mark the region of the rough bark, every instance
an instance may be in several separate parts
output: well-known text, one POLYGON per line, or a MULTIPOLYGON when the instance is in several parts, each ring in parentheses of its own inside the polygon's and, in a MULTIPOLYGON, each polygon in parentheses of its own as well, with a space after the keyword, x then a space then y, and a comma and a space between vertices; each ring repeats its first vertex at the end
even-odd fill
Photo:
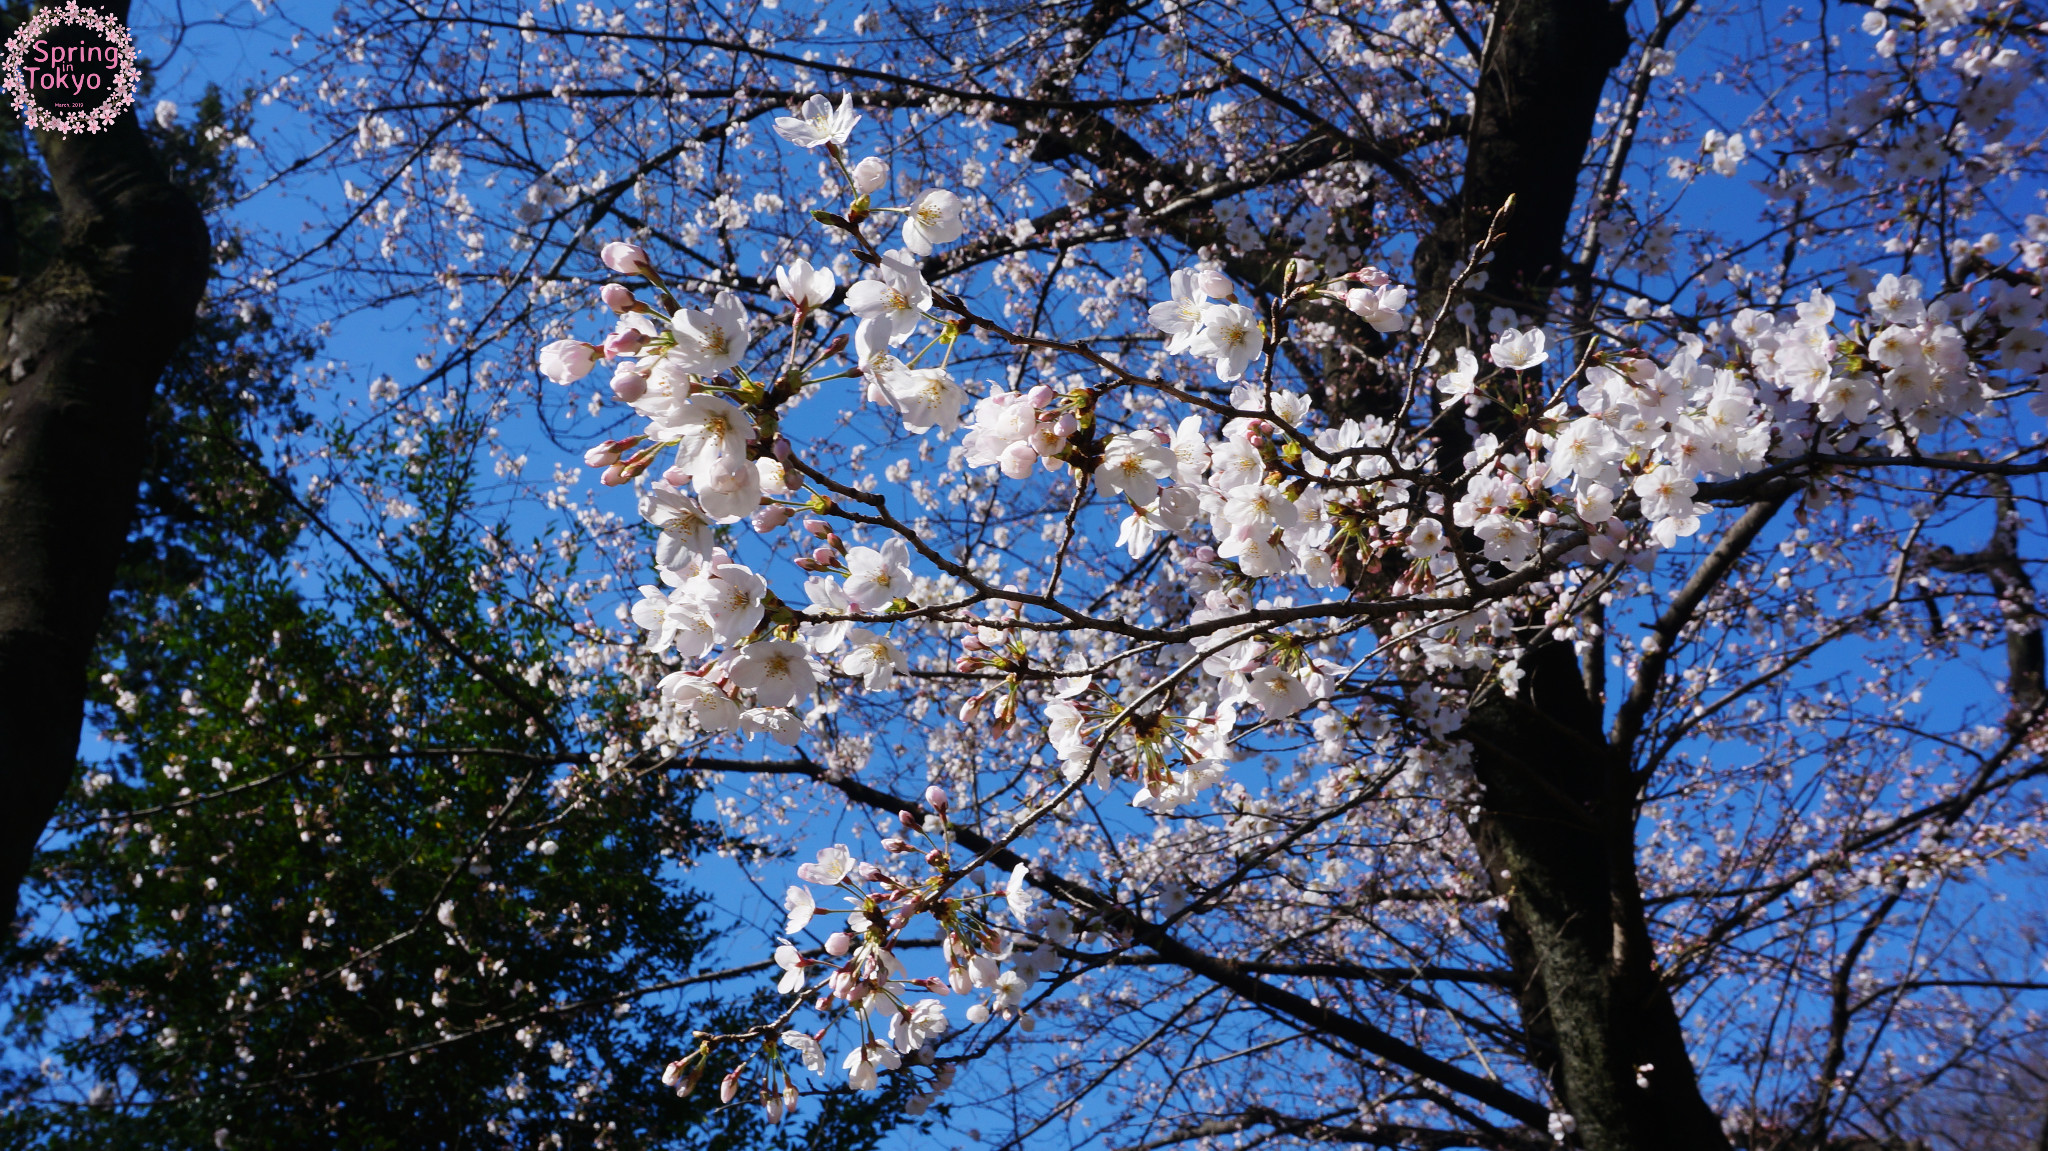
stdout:
MULTIPOLYGON (((37 141, 59 209, 53 255, 0 299, 0 625, 0 786, 6 790, 0 829, 0 885, 11 911, 40 834, 75 769, 91 648, 102 620, 136 499, 151 394, 169 358, 190 332, 209 269, 210 245, 204 217, 189 196, 171 183, 132 112, 99 134, 38 134, 37 141)), ((119 0, 104 7, 125 18, 127 3, 119 0)))
POLYGON ((1496 246, 1485 289, 1478 295, 1541 316, 1549 291, 1569 263, 1563 247, 1602 93, 1610 72, 1624 59, 1628 45, 1625 1, 1610 6, 1602 0, 1504 0, 1495 10, 1484 48, 1458 195, 1444 224, 1418 243, 1415 268, 1423 316, 1433 314, 1458 263, 1485 234, 1496 212, 1513 196, 1514 207, 1503 241, 1496 246))
POLYGON ((1474 745, 1474 766, 1485 793, 1472 831, 1492 881, 1509 902, 1502 925, 1511 961, 1522 979, 1521 1006, 1533 1060, 1545 1069, 1576 1123, 1580 1143, 1593 1151, 1725 1151, 1728 1145, 1717 1118, 1701 1096, 1673 1000, 1660 978, 1637 879, 1634 838, 1636 787, 1626 762, 1602 735, 1600 709, 1588 698, 1570 646, 1549 642, 1525 656, 1526 679, 1517 698, 1491 695, 1474 707, 1463 734, 1474 745))
MULTIPOLYGON (((1672 997, 1660 978, 1637 879, 1634 842, 1637 793, 1624 750, 1610 745, 1602 730, 1602 701, 1592 696, 1569 645, 1550 643, 1535 646, 1522 662, 1527 677, 1517 698, 1491 693, 1476 702, 1466 727, 1483 796, 1471 829, 1493 884, 1509 901, 1501 923, 1506 952, 1519 980, 1518 999, 1530 1058, 1548 1077, 1576 1124, 1576 1143, 1593 1151, 1726 1151, 1729 1144, 1699 1089, 1672 997)), ((1488 31, 1460 190, 1442 226, 1417 246, 1416 275, 1422 315, 1434 315, 1461 262, 1512 196, 1514 204, 1476 300, 1482 315, 1494 303, 1541 318, 1569 263, 1565 246, 1603 87, 1628 50, 1625 7, 1592 0, 1503 0, 1488 31)), ((1455 466, 1462 444, 1447 449, 1455 466)))

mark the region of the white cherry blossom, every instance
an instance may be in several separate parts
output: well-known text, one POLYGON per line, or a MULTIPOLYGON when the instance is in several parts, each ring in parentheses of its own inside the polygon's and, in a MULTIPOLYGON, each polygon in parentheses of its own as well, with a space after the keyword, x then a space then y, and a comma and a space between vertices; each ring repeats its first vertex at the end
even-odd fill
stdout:
POLYGON ((958 238, 964 230, 963 205, 958 196, 945 189, 926 189, 903 211, 902 238, 905 249, 919 256, 929 256, 936 246, 958 238))
POLYGON ((777 117, 773 127, 778 135, 796 146, 809 149, 824 146, 844 149, 854 128, 863 117, 852 110, 853 98, 851 92, 844 94, 836 109, 824 94, 814 94, 806 100, 798 116, 777 117))
POLYGON ((1227 383, 1242 378, 1251 362, 1263 352, 1265 334, 1257 314, 1248 307, 1237 304, 1212 304, 1202 307, 1201 328, 1189 343, 1190 354, 1213 360, 1218 377, 1227 383))
POLYGON ((836 287, 836 280, 830 267, 813 267, 806 259, 798 258, 778 267, 775 273, 776 281, 785 299, 799 308, 814 309, 822 306, 829 301, 836 287))
POLYGON ((752 692, 762 708, 778 708, 790 706, 812 695, 816 688, 816 678, 803 647, 792 642, 772 639, 758 641, 745 647, 728 666, 728 673, 736 686, 752 692))
POLYGON ((1516 371, 1527 370, 1538 366, 1547 361, 1549 355, 1545 349, 1546 336, 1540 328, 1531 328, 1525 331, 1509 327, 1498 334, 1490 350, 1490 358, 1498 367, 1516 371))

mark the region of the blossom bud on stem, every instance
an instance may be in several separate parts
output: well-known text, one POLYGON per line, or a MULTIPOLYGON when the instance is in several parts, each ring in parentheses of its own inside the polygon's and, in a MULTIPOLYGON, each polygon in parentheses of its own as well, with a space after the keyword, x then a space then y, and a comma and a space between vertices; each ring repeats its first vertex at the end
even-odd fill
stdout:
POLYGON ((651 268, 645 250, 637 244, 615 241, 605 245, 601 251, 601 260, 609 269, 622 274, 650 274, 651 268))
POLYGON ((642 398, 646 394, 647 386, 646 377, 636 372, 627 370, 623 367, 613 375, 610 385, 614 395, 619 400, 630 403, 642 398))
POLYGON ((625 314, 646 311, 646 306, 638 301, 631 290, 623 285, 612 283, 606 285, 601 289, 600 296, 604 304, 616 314, 625 314))
POLYGON ((720 1097, 722 1103, 731 1103, 737 1093, 739 1080, 745 1065, 737 1066, 723 1078, 720 1088, 720 1097))
POLYGON ((861 160, 848 171, 855 188, 863 197, 880 190, 885 186, 889 172, 889 165, 878 157, 869 156, 861 160))

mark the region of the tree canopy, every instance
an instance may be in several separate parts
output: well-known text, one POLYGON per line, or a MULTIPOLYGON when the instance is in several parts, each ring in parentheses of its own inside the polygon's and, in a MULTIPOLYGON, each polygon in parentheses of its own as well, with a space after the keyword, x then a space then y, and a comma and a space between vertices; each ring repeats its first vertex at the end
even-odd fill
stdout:
POLYGON ((522 1022, 518 972, 488 972, 490 951, 553 930, 529 960, 575 1002, 635 985, 650 955, 686 970, 714 928, 739 941, 758 996, 702 1018, 581 1012, 569 1061, 503 1046, 469 1071, 509 1142, 539 1139, 556 1100, 603 1067, 621 1132, 651 1131, 652 1092, 673 1086, 745 1139, 792 1122, 853 1123, 868 1137, 1026 1148, 1273 1145, 1819 1151, 2024 1139, 1957 1099, 2042 1108, 2036 1074, 2045 675, 2037 598, 2048 212, 2042 205, 2042 11, 2014 0, 1827 5, 1573 1, 1098 3, 359 6, 258 22, 288 35, 237 139, 298 227, 253 227, 234 299, 378 335, 374 363, 302 373, 319 447, 269 456, 256 521, 300 523, 304 546, 198 597, 230 630, 277 633, 262 666, 138 645, 188 623, 165 606, 113 635, 107 700, 152 748, 55 833, 51 874, 163 901, 179 929, 302 937, 202 1032, 134 1034, 168 1051, 274 1021, 286 1047, 391 1053, 393 1036, 522 1022), (257 742, 323 716, 266 770, 296 773, 237 846, 148 863, 151 810, 233 777, 162 755, 194 739, 257 742), (657 856, 711 845, 771 894, 671 892, 657 856), (271 838, 352 882, 346 914, 277 891, 271 838), (454 949, 465 982, 418 1016, 419 974, 454 949), (240 901, 223 917, 181 886, 213 877, 240 901), (349 610, 315 608, 296 565, 343 592, 349 610), (409 819, 430 794, 454 817, 446 832, 409 819))

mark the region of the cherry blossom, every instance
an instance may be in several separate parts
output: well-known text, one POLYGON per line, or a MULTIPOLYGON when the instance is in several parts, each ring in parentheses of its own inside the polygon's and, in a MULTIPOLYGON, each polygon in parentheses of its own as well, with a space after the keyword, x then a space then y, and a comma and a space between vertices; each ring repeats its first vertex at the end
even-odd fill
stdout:
MULTIPOLYGON (((1798 886, 1890 882, 1848 876, 1801 812, 1909 809, 1890 795, 1903 742, 1868 756, 1894 759, 1840 792, 1788 800, 1775 763, 1738 766, 1734 744, 1800 747, 1798 774, 1861 770, 1848 732, 1883 742, 1803 654, 1918 629, 1916 590, 1993 561, 1956 550, 1980 532, 1961 507, 2018 506, 1994 487, 2035 475, 2024 436, 2012 430, 2048 362, 2034 251, 1956 235, 1960 247, 1922 251, 1890 225, 1833 245, 1900 243, 1883 261, 1757 265, 1763 244, 1727 244, 1658 196, 1704 173, 1750 176, 1787 237, 1823 227, 1803 204, 1856 202, 1842 168, 1876 129, 1923 113, 1888 95, 1802 142, 1753 119, 1701 144, 1695 109, 1653 164, 1621 147, 1593 166, 1561 249, 1514 251, 1532 208, 1421 245, 1370 234, 1409 220, 1465 218, 1411 189, 1321 175, 1282 207, 1216 185, 1187 203, 1187 174, 1262 179, 1240 161, 1263 148, 1277 101, 1219 97, 1201 112, 1209 169, 1155 173, 1150 188, 1090 162, 1015 174, 1023 155, 896 151, 900 188, 930 188, 903 209, 875 206, 892 173, 877 160, 847 167, 852 104, 818 99, 778 134, 803 149, 799 226, 732 268, 679 252, 674 259, 734 294, 720 347, 698 319, 651 320, 636 296, 600 289, 634 425, 594 441, 585 460, 612 484, 639 483, 663 581, 623 608, 648 647, 685 667, 660 677, 651 734, 617 754, 750 756, 721 769, 723 813, 771 837, 800 826, 798 806, 834 795, 884 826, 872 863, 834 845, 797 871, 846 908, 827 912, 809 888, 789 888, 787 933, 843 915, 815 960, 778 952, 783 985, 817 1016, 816 1037, 763 1023, 816 1072, 823 1035, 851 1044, 847 1086, 867 1091, 898 1075, 924 1093, 941 1077, 916 1058, 956 1042, 936 993, 970 997, 957 1016, 984 1059, 1003 1036, 1052 1027, 1065 1043, 1107 1043, 1089 1030, 1127 959, 1202 974, 1200 957, 1283 944, 1302 970, 1396 973, 1279 1012, 1383 1020, 1439 999, 1403 999, 1413 963, 1481 970, 1479 983, 1425 979, 1454 1013, 1508 1019, 1524 1006, 1500 986, 1533 986, 1498 932, 1545 913, 1527 894, 1543 876, 1494 856, 1524 830, 1517 805, 1622 788, 1628 816, 1605 827, 1645 888, 1584 914, 1637 916, 1620 939, 1646 985, 1733 953, 1676 914, 1667 924, 1627 909, 1649 889, 1705 922, 1764 933, 1820 904, 1798 886), (1801 848, 1786 857, 1712 825, 1712 805, 1741 802, 1801 848), (749 334, 732 284, 776 286, 799 310, 749 334), (1803 877, 1752 903, 1725 893, 1744 867, 1803 877), (1571 774, 1610 753, 1657 788, 1571 774), (1542 721, 1593 750, 1560 760, 1531 735, 1542 721), (1549 792, 1514 796, 1539 757, 1549 792)), ((1515 1059, 1496 1035, 1469 1051, 1420 1028, 1430 1053, 1373 1082, 1399 1095, 1408 1075, 1540 1138, 1569 1079, 1515 1059)), ((1331 30, 1351 76, 1405 84, 1393 40, 1430 35, 1459 52, 1458 13, 1404 14, 1401 35, 1331 30)), ((1600 115, 1679 115, 1678 98, 1652 82, 1679 66, 1661 40, 1639 42, 1642 89, 1600 115)), ((2026 632, 2031 591, 1931 611, 1981 616, 1983 643, 2026 632)), ((923 107, 917 131, 977 140, 1006 110, 923 107)), ((1946 170, 1958 143, 1886 144, 1889 180, 1946 170)), ((1383 139, 1437 121, 1346 91, 1383 139)), ((1325 1113, 1444 1120, 1356 1091, 1325 1113)), ((1940 76, 2014 68, 1954 48, 1940 76)), ((716 213, 783 211, 720 184, 716 213)))
POLYGON ((873 330, 890 344, 900 344, 909 339, 922 315, 931 307, 931 293, 910 254, 900 249, 884 253, 874 271, 878 278, 861 280, 848 287, 846 300, 848 308, 862 320, 864 330, 873 330))
POLYGON ((803 148, 843 148, 849 140, 854 129, 863 117, 852 110, 853 98, 851 93, 845 93, 836 109, 827 97, 821 94, 810 96, 803 105, 798 116, 778 117, 774 124, 775 132, 789 142, 803 148))
POLYGON ((804 309, 814 309, 822 306, 829 301, 836 287, 835 277, 829 267, 813 268, 807 260, 799 258, 776 268, 776 281, 785 299, 795 306, 804 309))
POLYGON ((746 646, 728 666, 728 673, 737 687, 753 691, 757 700, 766 708, 788 707, 811 695, 816 690, 816 678, 803 647, 792 642, 777 640, 763 640, 746 646))
POLYGON ((1509 328, 1499 334, 1489 352, 1489 356, 1496 365, 1505 369, 1517 371, 1532 369, 1547 361, 1549 353, 1545 351, 1546 336, 1540 329, 1520 330, 1509 328))
POLYGON ((1258 358, 1264 347, 1265 335, 1257 315, 1250 308, 1236 304, 1212 304, 1203 307, 1201 314, 1202 326, 1189 342, 1188 349, 1192 355, 1214 360, 1218 377, 1225 382, 1241 379, 1252 361, 1258 358))
POLYGON ((1094 474, 1095 481, 1105 492, 1125 494, 1135 505, 1151 505, 1160 493, 1160 481, 1174 475, 1176 463, 1175 456, 1148 431, 1119 435, 1111 439, 1094 474))
POLYGON ((920 256, 930 255, 936 246, 957 239, 965 229, 961 200, 953 193, 943 189, 928 189, 920 194, 903 212, 902 238, 905 249, 920 256))

